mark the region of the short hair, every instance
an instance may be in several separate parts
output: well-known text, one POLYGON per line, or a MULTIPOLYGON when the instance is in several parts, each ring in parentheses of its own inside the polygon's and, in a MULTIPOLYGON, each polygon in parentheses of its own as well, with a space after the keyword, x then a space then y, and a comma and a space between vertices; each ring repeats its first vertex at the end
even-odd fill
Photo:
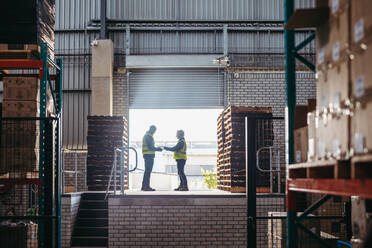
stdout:
POLYGON ((151 132, 155 132, 156 130, 156 126, 155 125, 151 125, 149 128, 150 133, 151 132))
POLYGON ((184 131, 182 130, 177 130, 177 134, 178 132, 183 138, 184 136, 184 131))

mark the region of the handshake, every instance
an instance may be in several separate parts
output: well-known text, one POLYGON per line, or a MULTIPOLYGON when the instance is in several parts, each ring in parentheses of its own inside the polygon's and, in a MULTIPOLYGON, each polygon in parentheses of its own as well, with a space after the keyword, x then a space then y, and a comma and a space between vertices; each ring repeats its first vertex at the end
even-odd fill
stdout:
POLYGON ((156 147, 158 148, 158 152, 159 151, 167 150, 165 146, 156 147))

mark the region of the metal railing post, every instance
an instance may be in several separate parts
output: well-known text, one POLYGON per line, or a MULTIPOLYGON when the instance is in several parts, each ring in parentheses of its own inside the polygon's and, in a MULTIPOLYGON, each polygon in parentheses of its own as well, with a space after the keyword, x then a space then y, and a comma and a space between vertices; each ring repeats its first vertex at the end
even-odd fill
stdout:
POLYGON ((122 194, 124 194, 124 153, 125 149, 124 148, 120 150, 120 189, 122 194))
POLYGON ((114 155, 114 195, 116 195, 116 190, 117 184, 116 180, 117 172, 116 168, 117 170, 117 151, 115 148, 114 155))
POLYGON ((269 148, 269 154, 270 152, 269 157, 270 173, 270 192, 273 193, 273 173, 272 158, 272 147, 269 148))
POLYGON ((65 187, 65 183, 64 168, 64 156, 65 158, 64 154, 64 150, 63 148, 61 153, 62 157, 62 165, 61 163, 62 171, 62 194, 66 193, 65 192, 64 187, 65 187))

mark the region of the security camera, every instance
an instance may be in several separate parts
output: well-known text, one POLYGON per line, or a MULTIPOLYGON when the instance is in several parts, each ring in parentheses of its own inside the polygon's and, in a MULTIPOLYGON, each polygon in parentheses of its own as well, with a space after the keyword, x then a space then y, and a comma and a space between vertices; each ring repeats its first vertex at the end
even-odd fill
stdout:
POLYGON ((95 38, 91 43, 91 46, 98 46, 98 42, 95 38))

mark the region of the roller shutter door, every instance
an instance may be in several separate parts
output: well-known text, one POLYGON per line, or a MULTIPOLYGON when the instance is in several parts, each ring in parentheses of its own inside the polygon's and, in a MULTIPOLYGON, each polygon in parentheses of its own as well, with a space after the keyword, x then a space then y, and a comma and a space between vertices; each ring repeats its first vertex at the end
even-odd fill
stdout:
POLYGON ((130 108, 137 109, 152 109, 209 108, 219 108, 224 106, 224 75, 221 70, 211 69, 141 69, 131 71, 129 79, 129 102, 130 108))

